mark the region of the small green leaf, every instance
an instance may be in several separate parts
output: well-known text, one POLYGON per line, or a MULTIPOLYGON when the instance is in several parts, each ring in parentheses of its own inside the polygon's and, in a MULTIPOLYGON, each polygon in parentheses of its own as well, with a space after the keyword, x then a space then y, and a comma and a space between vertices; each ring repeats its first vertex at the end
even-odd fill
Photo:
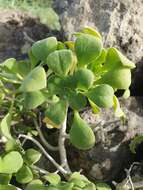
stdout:
POLYGON ((28 92, 24 94, 24 107, 27 109, 34 109, 40 105, 45 102, 48 96, 49 95, 45 92, 41 91, 36 91, 32 92, 28 92))
POLYGON ((61 182, 61 178, 58 174, 54 173, 49 173, 49 174, 44 176, 44 179, 50 183, 50 184, 55 186, 59 184, 61 182))
POLYGON ((121 108, 120 109, 120 104, 117 97, 114 95, 113 100, 114 104, 113 109, 114 107, 115 116, 118 117, 125 117, 125 115, 121 108))
POLYGON ((44 68, 43 68, 39 66, 40 67, 37 67, 30 72, 27 76, 22 83, 20 88, 19 90, 23 92, 31 92, 36 91, 42 89, 46 87, 46 74, 44 68))
POLYGON ((123 95, 123 98, 126 99, 128 99, 130 96, 130 90, 129 89, 125 90, 125 91, 123 95))
POLYGON ((92 109, 93 113, 97 114, 100 113, 100 108, 93 102, 89 99, 88 100, 92 109))
POLYGON ((5 151, 8 152, 15 150, 16 151, 20 150, 20 146, 15 139, 8 139, 5 145, 5 151))
POLYGON ((7 138, 9 139, 13 139, 12 138, 10 131, 11 121, 12 117, 12 113, 9 112, 2 120, 0 126, 1 134, 7 138))
POLYGON ((101 79, 95 82, 98 84, 105 84, 105 83, 110 85, 111 86, 115 89, 119 89, 124 90, 128 89, 131 83, 131 73, 130 69, 126 68, 119 67, 112 69, 107 72, 106 73, 102 75, 101 79))
POLYGON ((20 184, 25 184, 30 182, 31 180, 32 182, 33 176, 31 169, 27 166, 23 165, 23 166, 16 174, 16 178, 17 182, 22 183, 20 184))
POLYGON ((38 64, 39 60, 33 55, 31 49, 28 53, 29 59, 30 59, 31 67, 32 68, 33 68, 38 64))
POLYGON ((96 185, 96 189, 99 190, 111 190, 110 186, 105 183, 97 183, 96 185))
POLYGON ((74 183, 74 186, 79 188, 83 188, 82 189, 87 185, 85 184, 89 183, 88 179, 83 175, 82 176, 79 172, 75 172, 70 176, 69 181, 70 182, 74 183))
POLYGON ((46 187, 44 187, 43 182, 41 180, 37 179, 35 180, 34 180, 28 184, 25 190, 46 190, 46 187))
POLYGON ((98 31, 93 28, 89 27, 84 27, 82 31, 83 33, 92 35, 97 37, 101 39, 102 39, 102 37, 98 31))
POLYGON ((73 172, 69 178, 69 181, 73 179, 79 179, 87 183, 89 183, 89 180, 87 179, 88 178, 83 175, 79 173, 81 172, 73 172))
POLYGON ((7 72, 11 72, 12 71, 14 66, 15 66, 16 62, 16 59, 12 58, 10 58, 6 60, 1 64, 1 68, 7 72))
POLYGON ((64 184, 60 184, 57 188, 57 189, 50 189, 50 188, 47 190, 58 190, 58 189, 61 190, 73 190, 74 184, 75 183, 68 183, 68 182, 64 184))
POLYGON ((48 78, 47 83, 47 87, 50 93, 53 94, 60 94, 63 86, 62 85, 62 80, 59 76, 55 75, 52 75, 48 78))
POLYGON ((10 182, 12 175, 10 174, 0 174, 0 184, 4 185, 8 185, 10 182))
POLYGON ((100 54, 102 50, 102 42, 99 38, 92 35, 87 34, 83 34, 81 35, 76 39, 75 46, 75 50, 77 55, 78 61, 79 66, 83 66, 87 65, 96 59, 100 54))
POLYGON ((54 127, 55 128, 59 128, 60 126, 64 121, 66 115, 67 107, 67 102, 63 100, 62 100, 58 101, 58 102, 51 105, 49 105, 49 106, 45 112, 45 117, 44 122, 48 125, 50 125, 54 127))
POLYGON ((76 84, 76 88, 82 90, 86 90, 90 88, 93 84, 94 80, 94 75, 92 71, 88 69, 84 68, 78 70, 74 73, 73 77, 76 84))
POLYGON ((58 40, 57 50, 59 50, 66 49, 66 48, 65 44, 59 41, 58 40))
POLYGON ((86 97, 82 94, 75 91, 69 91, 68 94, 68 99, 70 107, 75 110, 81 110, 86 106, 87 102, 86 97))
POLYGON ((74 47, 75 43, 72 41, 67 41, 63 43, 67 46, 67 47, 73 51, 74 51, 74 47))
POLYGON ((41 157, 41 153, 34 149, 30 148, 31 149, 26 150, 24 157, 25 160, 27 164, 32 165, 39 161, 41 157))
POLYGON ((139 135, 135 137, 131 142, 129 146, 130 146, 130 148, 131 152, 135 154, 136 152, 136 150, 137 146, 143 142, 143 136, 141 135, 139 135))
POLYGON ((17 84, 21 84, 21 82, 18 77, 14 74, 3 72, 1 73, 0 74, 0 79, 5 82, 17 84))
POLYGON ((16 151, 13 151, 7 154, 3 157, 0 157, 0 173, 9 174, 15 173, 21 168, 23 164, 23 160, 21 155, 20 153, 16 151))
POLYGON ((77 148, 81 150, 87 150, 93 147, 95 143, 95 136, 92 130, 88 124, 82 119, 77 111, 75 111, 74 116, 73 123, 70 130, 69 135, 70 133, 70 141, 72 144, 73 145, 77 148))
POLYGON ((107 55, 105 66, 106 68, 111 69, 115 68, 116 67, 122 67, 126 68, 131 69, 135 68, 135 64, 128 59, 120 52, 115 48, 109 48, 107 55))
POLYGON ((8 59, 2 64, 2 69, 7 73, 15 74, 17 76, 18 73, 21 77, 24 77, 29 73, 31 69, 31 65, 29 61, 25 60, 26 61, 16 61, 16 59, 12 58, 8 59))
POLYGON ((32 47, 32 53, 38 60, 45 61, 49 54, 57 49, 57 41, 55 37, 51 37, 35 42, 32 47))
POLYGON ((95 88, 91 89, 86 93, 85 94, 90 100, 98 106, 101 107, 105 108, 109 108, 113 106, 113 101, 114 91, 112 87, 106 84, 101 84, 103 85, 96 86, 95 88))
POLYGON ((67 75, 69 71, 73 61, 72 58, 72 51, 70 50, 68 50, 64 49, 66 50, 61 50, 55 51, 48 56, 47 61, 46 61, 50 69, 55 73, 59 75, 67 75))
POLYGON ((15 186, 11 185, 0 185, 0 190, 17 190, 17 188, 15 186))
POLYGON ((84 190, 97 190, 95 184, 91 183, 87 184, 83 189, 84 190))

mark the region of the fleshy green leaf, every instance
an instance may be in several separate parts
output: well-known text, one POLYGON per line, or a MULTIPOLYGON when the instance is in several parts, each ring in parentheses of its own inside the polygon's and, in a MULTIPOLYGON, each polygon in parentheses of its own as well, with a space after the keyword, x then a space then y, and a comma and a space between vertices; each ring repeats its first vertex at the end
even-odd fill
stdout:
POLYGON ((2 65, 2 68, 5 72, 10 73, 12 73, 16 75, 16 76, 19 75, 22 77, 24 77, 29 73, 31 69, 31 65, 30 62, 25 60, 26 61, 15 61, 17 60, 13 58, 9 58, 11 59, 7 59, 2 65))
POLYGON ((30 59, 31 67, 32 68, 33 68, 37 65, 39 60, 33 55, 32 51, 31 49, 28 53, 29 59, 30 59))
POLYGON ((77 148, 83 150, 87 150, 93 147, 95 143, 95 136, 92 130, 88 124, 82 119, 77 111, 74 114, 73 124, 72 125, 69 133, 70 135, 70 141, 72 144, 73 145, 77 148))
POLYGON ((84 190, 97 190, 95 184, 91 183, 87 184, 83 189, 84 190))
POLYGON ((83 33, 92 35, 97 37, 101 39, 102 39, 102 37, 98 31, 91 27, 84 27, 82 31, 83 33))
POLYGON ((57 94, 61 93, 63 85, 62 87, 62 80, 59 76, 55 75, 53 75, 49 77, 47 81, 47 87, 50 93, 53 94, 57 94))
POLYGON ((32 165, 39 161, 41 157, 41 153, 34 149, 30 148, 31 149, 26 150, 24 157, 25 160, 27 164, 32 165))
POLYGON ((27 166, 23 165, 23 167, 17 172, 16 177, 17 182, 22 183, 20 184, 25 184, 30 182, 31 180, 32 182, 33 176, 31 169, 27 166))
POLYGON ((102 84, 102 85, 97 86, 94 88, 89 90, 86 94, 87 97, 98 106, 101 107, 105 108, 109 108, 113 106, 113 101, 114 91, 112 87, 106 84, 102 84))
POLYGON ((34 109, 43 103, 47 99, 48 95, 46 92, 40 91, 36 91, 32 92, 29 92, 25 93, 24 98, 24 107, 27 109, 34 109))
POLYGON ((84 188, 85 187, 87 183, 89 183, 88 179, 83 175, 82 176, 79 172, 75 172, 70 176, 69 181, 75 184, 73 185, 77 187, 84 188))
POLYGON ((65 44, 59 41, 58 40, 57 50, 59 50, 66 49, 66 48, 65 44))
POLYGON ((73 190, 74 183, 68 183, 68 182, 64 184, 60 184, 57 188, 58 189, 54 188, 56 189, 52 188, 54 189, 49 188, 48 190, 59 190, 57 189, 62 190, 73 190))
POLYGON ((131 83, 131 73, 130 69, 126 68, 119 67, 112 69, 107 72, 103 75, 102 76, 100 80, 96 81, 97 84, 105 84, 105 83, 110 85, 111 86, 115 89, 126 89, 124 90, 128 89, 131 83))
POLYGON ((125 91, 123 95, 123 98, 126 99, 128 99, 130 96, 130 90, 129 89, 125 90, 125 91))
POLYGON ((32 54, 39 60, 45 61, 49 54, 57 49, 57 41, 55 37, 51 37, 35 42, 32 47, 32 54))
POLYGON ((79 66, 83 66, 87 65, 96 59, 100 54, 102 50, 102 42, 99 38, 92 35, 87 34, 83 34, 81 35, 76 39, 75 46, 75 50, 77 55, 78 61, 79 66))
POLYGON ((72 52, 73 51, 69 50, 64 49, 66 50, 61 50, 55 51, 48 56, 47 61, 46 61, 50 69, 55 73, 59 75, 67 75, 69 71, 72 64, 72 52))
POLYGON ((75 110, 81 110, 86 106, 87 102, 86 97, 80 93, 78 93, 75 91, 69 91, 68 94, 68 99, 70 107, 75 110))
POLYGON ((7 154, 3 157, 0 157, 0 173, 10 174, 15 173, 21 168, 23 164, 23 160, 21 155, 20 153, 16 151, 13 151, 7 154))
POLYGON ((66 115, 67 107, 67 102, 63 100, 58 101, 57 103, 50 105, 49 106, 45 112, 45 117, 44 121, 46 124, 51 126, 55 128, 59 128, 60 126, 64 121, 66 115))
POLYGON ((135 154, 136 153, 136 149, 139 144, 143 142, 143 136, 141 135, 139 135, 135 137, 131 142, 129 146, 130 146, 130 148, 131 152, 135 154))
POLYGON ((109 69, 111 69, 117 67, 122 67, 131 69, 135 68, 135 64, 128 59, 120 52, 115 48, 109 48, 107 55, 105 66, 106 67, 109 69))
POLYGON ((50 183, 50 184, 55 186, 59 184, 61 180, 61 178, 58 174, 54 173, 49 173, 49 174, 44 176, 44 179, 50 183))
POLYGON ((20 149, 19 145, 15 139, 8 139, 6 143, 5 144, 5 151, 8 152, 15 150, 18 151, 16 150, 20 150, 20 149))
POLYGON ((96 185, 96 189, 99 190, 111 190, 110 186, 105 183, 97 183, 96 185))
POLYGON ((82 90, 86 90, 90 88, 93 84, 94 80, 94 75, 92 71, 88 69, 84 68, 78 70, 74 73, 73 77, 76 85, 76 88, 82 90))
POLYGON ((12 175, 10 174, 0 174, 0 184, 4 185, 8 185, 10 182, 12 175))
POLYGON ((17 190, 15 186, 11 185, 0 185, 0 190, 17 190))
POLYGON ((37 179, 35 180, 34 180, 28 184, 25 190, 47 190, 46 187, 45 188, 41 180, 37 179))
POLYGON ((97 114, 100 113, 100 108, 93 102, 89 99, 88 100, 92 109, 93 113, 97 114))
POLYGON ((113 107, 115 112, 115 116, 118 117, 124 117, 125 115, 121 108, 120 109, 120 104, 117 97, 114 95, 113 99, 114 105, 113 107))
POLYGON ((10 131, 11 121, 12 117, 12 113, 10 111, 2 120, 0 126, 1 134, 7 138, 9 139, 13 139, 12 138, 10 131))
POLYGON ((43 68, 39 66, 40 67, 37 67, 30 72, 27 76, 22 83, 20 88, 19 90, 23 92, 31 92, 36 91, 42 89, 46 87, 46 74, 44 68, 43 68))

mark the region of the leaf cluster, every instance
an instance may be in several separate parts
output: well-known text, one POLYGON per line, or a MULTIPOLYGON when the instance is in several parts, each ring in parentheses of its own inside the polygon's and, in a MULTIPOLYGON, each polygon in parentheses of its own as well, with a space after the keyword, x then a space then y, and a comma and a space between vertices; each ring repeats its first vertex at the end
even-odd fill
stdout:
MULTIPOLYGON (((27 115, 27 118, 37 118, 38 107, 43 113, 43 123, 49 128, 60 128, 67 116, 68 107, 72 110, 74 114, 73 121, 69 131, 69 139, 72 145, 79 149, 84 150, 92 148, 95 143, 95 136, 91 127, 81 118, 80 113, 87 105, 90 105, 94 113, 99 113, 102 108, 106 109, 113 108, 117 117, 123 117, 124 114, 120 107, 118 99, 115 95, 116 90, 123 90, 125 99, 129 96, 129 87, 131 83, 131 70, 135 67, 134 63, 127 59, 123 54, 113 47, 104 49, 101 35, 94 29, 88 27, 75 34, 77 40, 73 41, 61 42, 54 37, 47 38, 34 43, 31 48, 28 59, 18 61, 13 58, 9 58, 0 65, 0 98, 1 108, 5 115, 2 120, 0 126, 0 130, 1 136, 5 138, 6 142, 4 154, 0 158, 0 178, 1 182, 0 190, 3 190, 7 186, 13 190, 15 188, 9 185, 12 176, 15 176, 18 183, 23 184, 31 183, 26 188, 26 190, 32 190, 36 188, 40 189, 59 190, 57 189, 76 190, 84 189, 91 190, 111 189, 104 187, 96 186, 87 180, 83 179, 79 174, 74 174, 67 183, 61 182, 58 175, 53 174, 43 177, 51 184, 45 188, 38 179, 37 174, 32 166, 40 159, 41 154, 34 149, 24 150, 14 138, 18 136, 12 132, 15 125, 19 125, 23 119, 23 115, 27 115), (55 186, 55 177, 58 182, 55 186)), ((30 130, 30 135, 34 135, 34 131, 30 130)), ((26 127, 21 130, 28 129, 26 127)))

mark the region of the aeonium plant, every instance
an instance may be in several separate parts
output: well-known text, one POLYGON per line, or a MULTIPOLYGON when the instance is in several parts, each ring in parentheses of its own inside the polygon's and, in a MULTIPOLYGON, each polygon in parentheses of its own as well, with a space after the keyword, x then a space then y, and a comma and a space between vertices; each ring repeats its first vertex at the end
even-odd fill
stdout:
POLYGON ((60 42, 54 37, 47 38, 34 43, 28 55, 28 59, 19 61, 13 58, 8 59, 0 64, 0 89, 1 119, 0 130, 2 147, 0 159, 0 190, 11 190, 20 189, 11 184, 13 180, 18 184, 20 188, 27 190, 103 190, 108 190, 112 189, 107 184, 101 183, 94 184, 78 172, 72 173, 67 161, 65 142, 66 138, 75 148, 82 150, 87 150, 97 145, 93 129, 80 117, 80 112, 89 104, 96 115, 103 108, 107 109, 113 107, 115 112, 115 116, 124 118, 124 114, 120 107, 118 99, 115 95, 116 90, 123 90, 125 99, 130 95, 129 88, 131 81, 131 69, 135 68, 135 64, 126 58, 123 54, 113 47, 106 49, 103 46, 102 37, 97 31, 89 27, 85 27, 81 32, 75 33, 76 39, 75 41, 60 42), (59 130, 58 145, 54 146, 49 143, 43 134, 42 125, 49 129, 54 128, 59 130), (43 154, 49 160, 50 160, 57 169, 55 173, 50 173, 44 168, 38 168, 37 163, 43 154), (59 151, 61 162, 57 163, 47 151, 59 151), (69 108, 73 113, 73 122, 67 131, 67 117, 69 108), (25 150, 24 144, 27 140, 32 141, 39 150, 31 148, 25 150), (62 181, 58 171, 64 176, 66 180, 62 181), (39 136, 40 142, 35 136, 39 136))

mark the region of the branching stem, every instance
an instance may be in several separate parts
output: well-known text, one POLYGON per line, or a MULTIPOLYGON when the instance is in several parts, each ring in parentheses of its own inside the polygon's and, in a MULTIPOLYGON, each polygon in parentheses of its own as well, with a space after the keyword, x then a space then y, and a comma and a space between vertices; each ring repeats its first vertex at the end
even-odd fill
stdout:
POLYGON ((67 155, 65 145, 66 135, 67 121, 67 114, 66 112, 66 116, 64 121, 61 127, 60 126, 59 139, 59 143, 58 141, 59 146, 59 150, 61 162, 61 166, 62 164, 66 170, 67 170, 70 175, 71 171, 68 164, 67 155))
POLYGON ((48 160, 50 160, 57 169, 65 176, 69 173, 68 172, 54 160, 50 154, 46 152, 46 151, 43 147, 37 140, 32 137, 22 134, 20 134, 18 138, 23 138, 27 139, 31 141, 38 146, 39 149, 41 150, 48 160))
POLYGON ((41 124, 40 123, 42 122, 39 121, 39 126, 37 120, 35 119, 33 119, 36 129, 38 132, 40 138, 43 144, 44 146, 45 144, 45 147, 52 151, 58 151, 59 149, 59 147, 53 146, 47 142, 47 141, 43 135, 42 131, 41 130, 41 124))

